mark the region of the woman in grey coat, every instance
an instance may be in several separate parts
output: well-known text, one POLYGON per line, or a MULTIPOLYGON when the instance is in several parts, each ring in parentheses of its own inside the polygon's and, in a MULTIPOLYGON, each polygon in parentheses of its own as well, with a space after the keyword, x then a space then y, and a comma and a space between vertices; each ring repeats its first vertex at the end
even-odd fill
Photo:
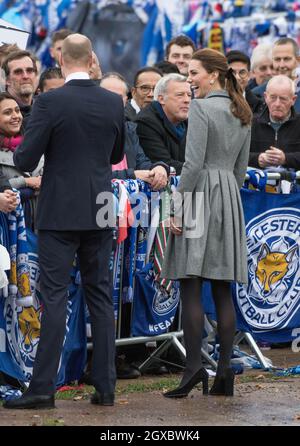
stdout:
POLYGON ((210 279, 216 309, 220 344, 220 354, 215 381, 210 393, 216 395, 233 395, 233 384, 234 376, 230 363, 235 330, 235 311, 231 294, 231 281, 247 283, 246 241, 244 219, 240 193, 247 167, 250 143, 250 126, 252 114, 231 69, 228 69, 226 58, 219 52, 209 49, 202 49, 194 54, 189 66, 189 78, 195 97, 190 108, 185 161, 175 199, 174 215, 170 223, 170 233, 161 277, 180 280, 180 286, 182 305, 182 319, 186 352, 186 368, 179 387, 164 394, 167 397, 185 397, 198 382, 203 382, 203 393, 208 393, 208 375, 202 364, 201 349, 204 321, 204 313, 201 300, 202 279, 210 279), (181 219, 181 208, 183 208, 183 219, 181 219))

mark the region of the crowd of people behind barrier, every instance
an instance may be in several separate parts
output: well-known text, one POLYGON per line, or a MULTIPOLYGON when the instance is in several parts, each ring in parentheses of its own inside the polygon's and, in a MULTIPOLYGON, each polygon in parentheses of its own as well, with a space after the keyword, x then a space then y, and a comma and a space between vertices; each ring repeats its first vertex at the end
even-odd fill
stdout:
MULTIPOLYGON (((96 86, 120 96, 123 102, 126 124, 122 141, 124 156, 112 166, 111 179, 141 179, 150 185, 153 190, 160 190, 166 187, 170 173, 180 175, 185 165, 185 155, 189 113, 193 100, 207 97, 218 79, 217 73, 221 72, 220 65, 209 64, 203 69, 203 60, 194 56, 196 49, 194 44, 187 36, 177 36, 167 46, 165 60, 150 67, 144 67, 137 70, 131 87, 121 73, 101 73, 101 62, 94 52, 88 75, 96 86)), ((226 86, 231 82, 236 90, 241 92, 253 114, 250 150, 250 156, 245 162, 250 166, 275 172, 285 170, 295 171, 300 170, 300 119, 298 65, 300 59, 298 45, 291 38, 281 38, 271 46, 260 45, 255 49, 251 60, 240 51, 230 51, 222 62, 229 73, 226 77, 226 86)), ((60 68, 63 40, 73 35, 71 30, 59 30, 53 36, 51 54, 53 58, 53 67, 42 71, 39 61, 31 52, 18 49, 15 45, 4 44, 0 48, 0 65, 2 69, 0 103, 0 211, 11 212, 17 205, 15 189, 19 190, 24 210, 27 227, 36 231, 36 205, 43 182, 44 157, 31 169, 30 158, 23 165, 30 169, 20 169, 23 154, 19 154, 20 167, 16 167, 14 153, 23 140, 27 127, 31 130, 34 120, 30 117, 35 103, 42 104, 37 98, 64 85, 64 71, 60 68)), ((140 376, 129 364, 123 364, 118 375, 123 378, 140 376)), ((242 124, 249 123, 247 111, 241 118, 242 124)), ((75 185, 77 172, 73 171, 73 180, 75 185)), ((220 89, 225 89, 225 83, 220 85, 220 89)), ((207 377, 200 375, 204 383, 207 377)), ((89 134, 85 142, 89 145, 89 134)), ((44 214, 43 219, 47 220, 48 216, 44 214)))

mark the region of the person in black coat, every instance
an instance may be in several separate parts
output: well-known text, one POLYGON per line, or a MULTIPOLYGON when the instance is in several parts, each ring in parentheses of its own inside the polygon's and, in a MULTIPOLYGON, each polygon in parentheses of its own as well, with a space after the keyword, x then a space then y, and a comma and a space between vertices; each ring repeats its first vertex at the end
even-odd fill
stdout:
POLYGON ((187 120, 189 107, 191 99, 190 87, 184 76, 174 73, 166 76, 157 83, 154 94, 155 100, 138 114, 135 121, 137 125, 137 132, 140 143, 145 153, 149 158, 153 162, 163 161, 170 167, 175 169, 177 174, 179 175, 185 160, 185 148, 187 128, 187 120))
MULTIPOLYGON (((112 179, 140 179, 150 184, 154 190, 158 190, 164 188, 167 183, 169 172, 169 166, 165 163, 161 161, 154 163, 146 156, 139 142, 139 139, 136 132, 136 124, 127 120, 125 123, 125 143, 124 152, 125 152, 122 169, 118 166, 113 166, 112 179), (127 167, 123 167, 125 163, 127 167)), ((128 89, 126 81, 123 76, 116 72, 111 72, 104 75, 100 83, 101 87, 106 89, 121 96, 125 107, 126 106, 128 89)))
POLYGON ((295 113, 294 104, 296 99, 294 82, 285 75, 277 75, 268 82, 265 98, 267 106, 263 114, 259 117, 254 118, 252 125, 251 142, 249 160, 249 166, 254 167, 271 169, 280 167, 289 169, 300 170, 300 116, 295 113))
POLYGON ((237 50, 232 50, 226 54, 227 61, 229 66, 232 70, 239 84, 242 89, 244 96, 250 107, 254 116, 261 114, 265 106, 263 98, 257 97, 252 91, 248 84, 250 79, 250 60, 248 56, 242 52, 237 50))
POLYGON ((113 216, 113 198, 111 194, 111 164, 120 162, 124 154, 124 113, 122 101, 118 96, 96 86, 88 75, 92 60, 92 45, 88 38, 79 34, 73 34, 64 39, 61 56, 61 68, 67 83, 62 87, 41 95, 36 99, 23 141, 14 154, 15 166, 26 171, 32 171, 44 153, 45 159, 44 170, 37 212, 37 218, 41 292, 43 299, 43 309, 40 339, 33 370, 33 374, 28 390, 20 399, 7 401, 4 407, 21 409, 38 408, 53 408, 57 373, 65 334, 66 320, 67 291, 72 263, 77 252, 85 297, 91 317, 93 340, 92 378, 96 391, 90 401, 95 404, 113 405, 116 376, 115 369, 115 326, 109 266, 109 262, 112 249, 112 222, 105 220, 105 215, 113 216))

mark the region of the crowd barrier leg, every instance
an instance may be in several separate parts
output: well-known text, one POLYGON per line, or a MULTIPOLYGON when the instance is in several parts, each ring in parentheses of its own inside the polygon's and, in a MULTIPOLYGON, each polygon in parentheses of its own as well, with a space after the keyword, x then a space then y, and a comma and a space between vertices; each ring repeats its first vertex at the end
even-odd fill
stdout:
MULTIPOLYGON (((264 370, 276 369, 276 366, 270 366, 268 362, 265 359, 259 347, 253 337, 249 332, 238 331, 234 339, 234 345, 238 345, 244 338, 246 340, 249 346, 264 370)), ((207 318, 209 322, 212 326, 216 334, 217 332, 217 322, 207 317, 207 318)))
POLYGON ((261 365, 264 370, 268 370, 271 368, 277 368, 274 366, 270 366, 266 360, 265 360, 264 356, 258 346, 252 335, 248 332, 239 332, 236 336, 235 340, 235 344, 239 344, 243 339, 245 339, 261 365))

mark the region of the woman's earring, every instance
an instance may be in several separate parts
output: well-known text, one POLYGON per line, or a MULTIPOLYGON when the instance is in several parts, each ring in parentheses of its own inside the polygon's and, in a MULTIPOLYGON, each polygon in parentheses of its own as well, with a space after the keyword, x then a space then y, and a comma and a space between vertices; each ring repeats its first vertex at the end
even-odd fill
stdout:
POLYGON ((214 81, 212 79, 210 82, 210 85, 213 85, 214 83, 214 81))

